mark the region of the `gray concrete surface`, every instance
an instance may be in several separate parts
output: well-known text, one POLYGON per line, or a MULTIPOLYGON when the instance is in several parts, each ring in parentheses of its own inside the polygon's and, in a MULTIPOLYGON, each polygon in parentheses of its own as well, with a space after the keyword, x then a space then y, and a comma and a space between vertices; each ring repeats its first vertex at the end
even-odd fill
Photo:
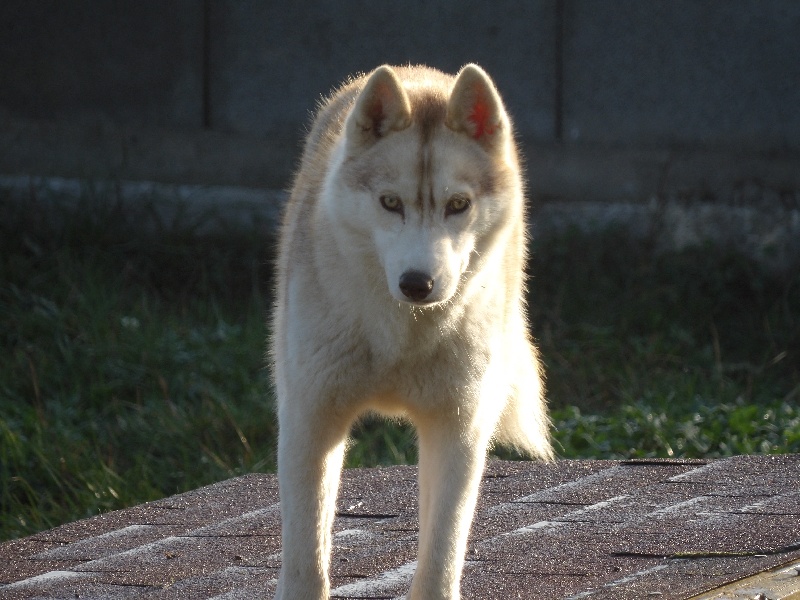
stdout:
MULTIPOLYGON (((768 186, 756 178, 727 188, 725 201, 712 196, 683 198, 677 189, 661 195, 654 187, 649 202, 594 200, 570 201, 559 197, 549 198, 540 192, 534 194, 529 221, 533 239, 547 238, 572 229, 587 232, 608 229, 624 231, 635 238, 649 240, 657 250, 672 251, 710 243, 752 257, 769 271, 785 271, 800 266, 800 193, 768 186)), ((244 230, 261 232, 266 238, 275 233, 287 192, 267 188, 193 184, 168 184, 149 181, 111 180, 88 181, 78 178, 11 176, 0 175, 0 214, 7 205, 16 210, 35 205, 42 215, 51 215, 51 225, 57 226, 59 217, 85 206, 88 199, 107 198, 123 209, 142 231, 158 231, 164 227, 191 227, 195 231, 235 232, 244 230)))
MULTIPOLYGON (((680 600, 752 574, 800 559, 800 491, 800 455, 735 457, 721 460, 561 461, 547 465, 529 462, 490 461, 483 479, 462 582, 463 598, 473 600, 508 598, 620 600, 680 600)), ((227 600, 272 597, 280 564, 280 516, 276 476, 253 474, 143 505, 75 522, 25 538, 0 544, 0 597, 9 600, 37 598, 214 598, 227 600)), ((402 598, 415 569, 417 531, 415 466, 345 470, 339 497, 331 569, 333 598, 402 598)), ((787 583, 800 593, 800 578, 787 583)))

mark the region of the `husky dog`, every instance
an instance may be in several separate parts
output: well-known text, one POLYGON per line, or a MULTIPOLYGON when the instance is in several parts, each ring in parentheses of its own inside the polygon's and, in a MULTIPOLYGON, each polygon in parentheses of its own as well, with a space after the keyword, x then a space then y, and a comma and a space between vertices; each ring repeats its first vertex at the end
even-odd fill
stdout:
POLYGON ((552 458, 539 360, 528 333, 524 300, 526 233, 523 184, 509 118, 491 78, 477 65, 467 65, 454 77, 426 67, 379 67, 368 75, 349 81, 322 103, 309 134, 282 224, 272 346, 279 418, 278 468, 282 522, 282 565, 276 598, 283 600, 312 600, 329 598, 329 566, 335 503, 348 434, 355 419, 368 411, 409 419, 416 428, 419 446, 419 531, 417 567, 407 599, 457 599, 465 551, 487 449, 492 442, 506 443, 533 457, 552 458))

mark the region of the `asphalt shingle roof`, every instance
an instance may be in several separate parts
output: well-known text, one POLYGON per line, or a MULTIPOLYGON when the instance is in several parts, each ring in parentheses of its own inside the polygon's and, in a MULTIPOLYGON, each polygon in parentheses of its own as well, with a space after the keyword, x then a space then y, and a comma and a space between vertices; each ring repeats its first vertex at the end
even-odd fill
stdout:
MULTIPOLYGON (((490 461, 484 476, 462 583, 463 599, 535 598, 544 599, 683 600, 726 583, 800 559, 800 455, 744 456, 716 460, 564 461, 549 463, 490 461)), ((254 473, 158 501, 76 522, 0 545, 0 598, 223 598, 227 600, 272 597, 280 564, 280 516, 276 476, 254 473)), ((345 470, 339 496, 331 571, 334 598, 396 598, 404 595, 414 571, 418 522, 416 512, 416 467, 397 467, 345 470)))

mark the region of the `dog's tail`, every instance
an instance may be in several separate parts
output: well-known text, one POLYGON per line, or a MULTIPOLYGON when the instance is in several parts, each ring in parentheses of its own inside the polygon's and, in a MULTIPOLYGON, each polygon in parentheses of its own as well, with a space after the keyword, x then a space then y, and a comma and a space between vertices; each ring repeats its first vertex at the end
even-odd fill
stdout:
POLYGON ((542 372, 542 368, 535 347, 529 346, 530 351, 521 353, 528 356, 519 356, 515 357, 518 362, 518 372, 506 405, 499 419, 494 438, 498 444, 511 446, 522 455, 550 462, 555 458, 550 436, 551 422, 547 415, 542 372))

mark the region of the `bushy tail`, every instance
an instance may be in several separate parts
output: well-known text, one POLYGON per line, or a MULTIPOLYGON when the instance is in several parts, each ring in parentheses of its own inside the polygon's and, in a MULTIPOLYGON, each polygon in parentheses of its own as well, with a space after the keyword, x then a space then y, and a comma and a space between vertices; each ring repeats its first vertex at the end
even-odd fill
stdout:
POLYGON ((520 453, 529 457, 549 461, 554 459, 550 433, 551 423, 547 413, 540 365, 535 349, 531 347, 530 360, 521 360, 516 384, 512 388, 508 401, 500 417, 493 440, 499 444, 511 446, 520 453))

